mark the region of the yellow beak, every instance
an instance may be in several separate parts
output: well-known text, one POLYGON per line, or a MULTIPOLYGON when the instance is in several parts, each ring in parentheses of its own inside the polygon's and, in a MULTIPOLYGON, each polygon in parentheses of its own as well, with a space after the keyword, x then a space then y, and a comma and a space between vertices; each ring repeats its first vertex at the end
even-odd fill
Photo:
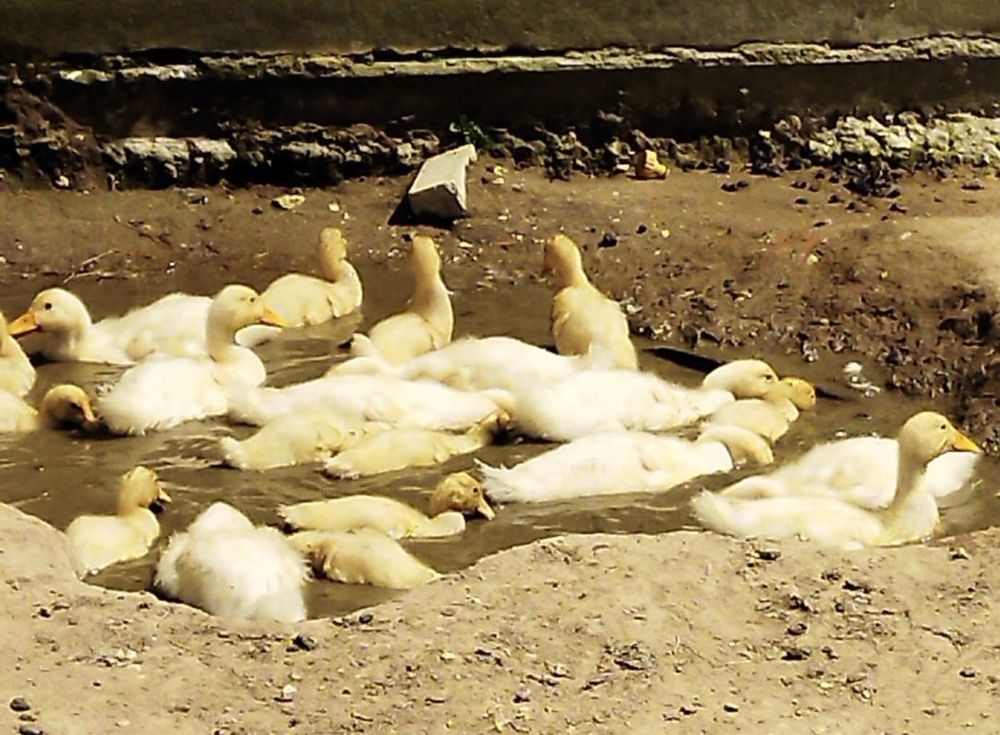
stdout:
POLYGON ((172 499, 162 487, 160 486, 157 498, 158 501, 166 503, 172 502, 172 499))
POLYGON ((81 401, 81 409, 85 419, 89 423, 95 424, 98 421, 96 416, 89 401, 81 401))
POLYGON ((480 514, 488 520, 493 520, 495 517, 495 511, 484 497, 480 499, 476 509, 480 514))
POLYGON ((263 324, 282 328, 288 326, 288 323, 285 319, 269 308, 265 307, 264 311, 259 321, 263 324))
POLYGON ((956 430, 956 435, 951 444, 950 448, 955 451, 961 451, 977 453, 982 453, 982 449, 971 439, 961 432, 956 430))
POLYGON ((32 311, 27 311, 8 325, 8 330, 12 336, 19 337, 38 331, 40 327, 32 311))

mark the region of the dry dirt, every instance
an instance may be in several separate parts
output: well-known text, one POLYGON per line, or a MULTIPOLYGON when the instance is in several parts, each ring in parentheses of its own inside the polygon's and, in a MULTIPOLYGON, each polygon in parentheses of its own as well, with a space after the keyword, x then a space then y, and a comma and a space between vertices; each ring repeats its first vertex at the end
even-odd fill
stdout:
MULTIPOLYGON (((993 529, 939 544, 842 555, 795 543, 751 546, 703 534, 561 537, 498 554, 459 574, 363 613, 286 628, 220 621, 146 595, 108 592, 74 581, 59 532, 8 507, 0 507, 0 634, 4 728, 24 733, 209 732, 708 732, 835 733, 997 731, 998 640, 993 615, 1000 535, 993 529)), ((968 189, 971 173, 950 181, 904 179, 898 199, 858 200, 821 172, 774 179, 748 178, 749 186, 725 193, 726 176, 675 173, 663 183, 601 178, 548 183, 533 172, 493 173, 479 165, 471 192, 475 216, 442 237, 448 280, 508 287, 535 274, 541 261, 536 240, 561 227, 586 246, 586 263, 600 285, 629 303, 636 330, 711 356, 776 355, 782 370, 804 369, 837 388, 843 362, 860 356, 870 377, 912 392, 929 394, 978 438, 995 443, 993 343, 1000 268, 991 249, 998 198, 994 182, 968 189)), ((39 284, 99 278, 111 293, 123 278, 206 292, 235 279, 259 286, 289 268, 310 269, 318 230, 339 222, 362 262, 396 261, 408 227, 385 224, 406 182, 384 179, 348 183, 334 190, 305 190, 306 203, 290 213, 270 206, 277 189, 104 193, 0 192, 0 251, 4 284, 40 276, 39 284)), ((24 307, 5 297, 0 304, 8 314, 24 307)))

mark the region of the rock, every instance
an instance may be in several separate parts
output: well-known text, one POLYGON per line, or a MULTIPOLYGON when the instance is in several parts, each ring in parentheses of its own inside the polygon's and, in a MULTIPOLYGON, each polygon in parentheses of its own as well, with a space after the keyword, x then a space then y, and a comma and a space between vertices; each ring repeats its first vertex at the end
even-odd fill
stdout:
POLYGON ((962 189, 968 191, 977 191, 984 190, 986 187, 982 180, 978 179, 973 179, 962 184, 962 189))
POLYGON ((598 247, 603 248, 613 247, 617 246, 619 239, 617 235, 611 232, 605 232, 598 244, 598 247))
POLYGON ((722 183, 721 188, 724 192, 731 193, 735 193, 739 188, 736 182, 730 181, 722 183))
POLYGON ((315 650, 318 646, 316 639, 310 636, 301 633, 296 635, 292 642, 294 647, 300 650, 307 651, 315 650))
POLYGON ((788 647, 783 650, 781 659, 787 661, 802 661, 807 659, 811 656, 811 652, 807 649, 796 647, 788 647))
POLYGON ((621 647, 609 647, 613 662, 623 669, 634 671, 643 671, 651 669, 655 666, 656 658, 653 652, 644 643, 634 642, 621 647))
POLYGON ((797 623, 790 624, 786 630, 786 633, 793 636, 799 636, 804 634, 807 632, 808 628, 807 624, 803 622, 797 622, 797 623))
POLYGON ((9 706, 12 711, 17 712, 25 712, 31 709, 31 707, 27 700, 22 697, 16 697, 10 700, 9 706))
POLYGON ((363 613, 358 616, 357 621, 361 624, 369 624, 373 621, 374 617, 372 613, 363 613))
POLYGON ((522 703, 529 702, 531 698, 531 692, 528 686, 522 684, 517 687, 513 699, 514 703, 522 703))
POLYGON ((737 705, 730 703, 726 703, 722 706, 724 711, 730 713, 735 713, 739 712, 739 708, 737 705))
POLYGON ((35 725, 24 724, 19 726, 18 731, 18 735, 45 735, 44 730, 35 725))
POLYGON ((305 203, 306 199, 303 195, 297 194, 287 194, 276 197, 271 203, 273 207, 287 211, 293 210, 305 203))
POLYGON ((973 668, 966 667, 960 670, 959 673, 960 677, 968 679, 975 678, 979 673, 973 668))
POLYGON ((411 210, 417 217, 426 216, 441 220, 453 220, 468 215, 466 185, 468 166, 477 159, 475 146, 468 144, 430 158, 424 162, 408 192, 408 199, 411 210))
POLYGON ((644 180, 665 178, 668 172, 667 166, 660 162, 655 151, 649 150, 642 150, 637 154, 635 166, 636 170, 635 177, 644 180))

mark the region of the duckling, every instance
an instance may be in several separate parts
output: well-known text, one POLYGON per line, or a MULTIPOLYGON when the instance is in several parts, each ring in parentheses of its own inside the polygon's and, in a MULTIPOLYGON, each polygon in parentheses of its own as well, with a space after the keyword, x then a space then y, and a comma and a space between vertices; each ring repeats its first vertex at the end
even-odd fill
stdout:
POLYGON ((34 385, 36 372, 34 368, 18 342, 9 332, 4 315, 0 312, 0 391, 5 391, 15 396, 24 397, 34 385))
POLYGON ((544 270, 553 273, 558 290, 554 297, 551 312, 551 329, 558 353, 565 355, 586 355, 596 343, 614 356, 614 367, 624 369, 637 369, 638 363, 635 348, 631 341, 628 322, 618 303, 601 293, 589 280, 583 268, 581 255, 576 243, 564 234, 557 234, 545 243, 544 270))
POLYGON ((816 403, 815 388, 805 380, 792 377, 784 377, 761 398, 743 399, 724 405, 711 414, 708 420, 709 425, 734 425, 749 429, 766 438, 773 443, 782 437, 788 430, 791 424, 799 418, 800 410, 812 409, 816 403))
POLYGON ((65 531, 80 578, 95 573, 113 564, 139 558, 147 553, 161 531, 155 513, 161 508, 160 504, 170 502, 171 498, 164 490, 155 472, 143 466, 138 466, 122 476, 118 492, 117 514, 108 516, 84 515, 73 520, 65 531))
POLYGON ((61 384, 53 387, 46 392, 37 410, 33 408, 21 398, 5 391, 0 391, 0 432, 27 432, 43 429, 78 428, 91 429, 100 424, 92 409, 90 400, 83 388, 70 384, 61 384))
POLYGON ((361 281, 355 269, 348 260, 348 245, 340 229, 326 226, 320 233, 320 263, 325 280, 311 276, 296 274, 288 274, 280 277, 270 284, 262 294, 265 305, 278 315, 292 328, 318 324, 347 315, 360 308, 363 295, 361 281))
POLYGON ((506 423, 502 412, 498 411, 479 425, 462 434, 419 428, 376 430, 367 433, 347 448, 326 461, 324 467, 324 472, 331 477, 353 479, 411 468, 428 467, 444 463, 455 456, 473 452, 490 443, 499 426, 506 423))
POLYGON ((37 332, 42 336, 40 353, 48 360, 130 365, 152 354, 203 356, 206 352, 205 326, 211 298, 176 293, 165 296, 151 304, 133 310, 120 317, 110 317, 94 324, 84 303, 75 295, 61 288, 50 288, 37 294, 27 311, 9 325, 10 333, 17 337, 37 332))
POLYGON ((412 589, 438 578, 439 574, 401 547, 397 541, 377 531, 367 529, 349 532, 304 531, 290 537, 291 542, 308 560, 317 576, 348 584, 364 584, 382 588, 403 590, 412 589))
POLYGON ((306 502, 279 508, 279 514, 289 528, 296 530, 333 531, 352 531, 362 529, 372 529, 394 538, 431 538, 451 536, 462 533, 466 528, 465 515, 478 513, 490 521, 496 516, 483 494, 483 486, 468 472, 459 472, 448 475, 439 481, 429 501, 430 518, 409 505, 382 496, 356 495, 333 499, 306 502))
POLYGON ((824 497, 789 496, 746 500, 705 492, 691 500, 694 512, 703 525, 714 531, 742 537, 764 536, 781 538, 796 536, 824 545, 848 550, 871 546, 895 545, 925 539, 933 534, 938 524, 938 508, 934 498, 921 481, 929 462, 948 451, 982 452, 974 442, 955 428, 944 416, 933 412, 921 412, 910 418, 899 431, 897 475, 894 496, 887 509, 871 511, 845 501, 824 497))
POLYGON ((239 422, 262 426, 282 415, 323 407, 362 421, 386 423, 396 428, 419 428, 450 431, 464 431, 487 420, 501 408, 509 413, 508 407, 513 399, 503 391, 464 392, 427 380, 409 381, 390 376, 374 375, 333 374, 314 380, 281 388, 263 388, 236 384, 229 390, 230 418, 239 422))
MULTIPOLYGON (((768 474, 748 477, 720 491, 725 497, 747 499, 799 495, 835 498, 868 509, 884 508, 891 502, 895 494, 899 452, 898 439, 863 435, 815 445, 800 457, 768 474)), ((929 462, 921 481, 922 486, 936 499, 940 499, 969 485, 982 455, 971 452, 947 452, 929 462)))
POLYGON ((734 426, 709 427, 695 441, 640 432, 622 432, 599 434, 574 440, 509 469, 478 463, 488 497, 496 502, 543 502, 589 496, 637 492, 662 492, 701 476, 731 471, 747 462, 765 465, 773 461, 772 449, 763 438, 749 430, 734 426))
POLYGON ((153 584, 160 593, 218 616, 263 621, 294 622, 303 620, 306 616, 303 588, 308 576, 308 569, 298 551, 276 528, 254 527, 247 517, 228 504, 217 502, 201 513, 186 531, 174 534, 158 562, 153 584))
POLYGON ((454 322, 452 307, 449 293, 441 277, 441 259, 436 245, 430 237, 415 236, 412 243, 411 264, 414 280, 414 291, 407 310, 384 319, 371 327, 367 336, 356 334, 351 349, 352 355, 377 355, 391 364, 398 364, 451 342, 454 322))
POLYGON ((207 319, 209 357, 205 358, 162 357, 150 359, 126 371, 117 383, 99 400, 98 409, 109 429, 116 434, 143 434, 151 430, 163 430, 187 421, 225 414, 228 410, 227 387, 234 384, 256 386, 264 382, 266 373, 263 363, 251 350, 234 344, 236 332, 249 324, 262 323, 282 326, 285 322, 265 308, 257 293, 244 285, 229 285, 214 297, 207 319))
POLYGON ((351 446, 363 436, 364 424, 355 418, 343 414, 334 409, 318 407, 298 413, 285 414, 264 425, 256 434, 242 441, 229 437, 220 438, 219 446, 226 464, 240 470, 264 470, 322 461, 329 458, 335 453, 351 446))
POLYGON ((631 370, 586 370, 577 372, 553 384, 539 384, 527 379, 511 390, 513 401, 508 410, 517 429, 526 435, 552 441, 570 441, 587 435, 620 431, 662 431, 694 423, 736 398, 763 396, 778 380, 768 364, 757 360, 741 360, 721 367, 706 376, 700 388, 691 388, 667 382, 653 374, 631 370))

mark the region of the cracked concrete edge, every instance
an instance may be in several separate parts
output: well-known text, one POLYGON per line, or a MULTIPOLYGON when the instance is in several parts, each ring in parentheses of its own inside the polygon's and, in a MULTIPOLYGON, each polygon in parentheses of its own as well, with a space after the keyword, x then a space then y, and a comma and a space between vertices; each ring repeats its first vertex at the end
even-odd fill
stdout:
MULTIPOLYGON (((622 48, 529 55, 506 54, 444 55, 426 52, 410 57, 377 59, 369 55, 293 54, 225 54, 209 55, 181 53, 182 59, 172 63, 151 63, 141 55, 106 55, 74 62, 59 61, 30 64, 31 76, 82 85, 152 80, 247 79, 297 77, 322 78, 423 77, 524 72, 661 70, 684 66, 700 68, 888 63, 1000 58, 1000 39, 930 36, 893 43, 835 47, 825 44, 774 43, 750 42, 725 50, 707 50, 690 47, 667 47, 653 52, 622 48)), ((0 83, 18 79, 23 65, 13 63, 0 73, 0 83)))

